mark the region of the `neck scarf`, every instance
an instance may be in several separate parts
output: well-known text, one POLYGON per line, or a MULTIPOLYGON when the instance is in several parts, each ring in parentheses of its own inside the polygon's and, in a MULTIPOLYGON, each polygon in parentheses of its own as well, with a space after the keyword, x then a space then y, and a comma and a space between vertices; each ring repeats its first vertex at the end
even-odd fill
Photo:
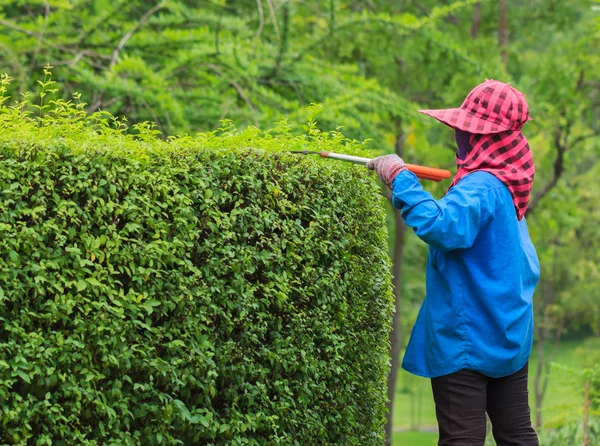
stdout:
POLYGON ((464 176, 475 171, 483 171, 491 173, 501 181, 508 189, 512 196, 517 218, 521 221, 527 210, 535 172, 535 168, 532 154, 526 138, 521 131, 505 131, 500 133, 483 135, 479 134, 471 134, 470 142, 471 149, 462 160, 457 157, 457 172, 450 187, 456 185, 464 176))

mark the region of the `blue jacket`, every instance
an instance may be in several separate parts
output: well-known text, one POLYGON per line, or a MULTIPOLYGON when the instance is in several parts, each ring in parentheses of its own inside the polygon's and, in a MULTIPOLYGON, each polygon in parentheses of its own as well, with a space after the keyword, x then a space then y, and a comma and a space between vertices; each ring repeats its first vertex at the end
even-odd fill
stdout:
POLYGON ((526 221, 517 219, 510 192, 497 178, 486 172, 475 172, 466 176, 443 198, 437 201, 423 189, 413 173, 403 170, 393 182, 392 201, 394 207, 401 209, 405 223, 414 229, 415 233, 430 246, 426 274, 426 295, 413 329, 403 362, 403 368, 414 374, 430 378, 445 375, 464 369, 474 370, 490 377, 503 377, 518 371, 528 361, 531 350, 533 329, 532 297, 539 278, 539 262, 528 233, 526 221))

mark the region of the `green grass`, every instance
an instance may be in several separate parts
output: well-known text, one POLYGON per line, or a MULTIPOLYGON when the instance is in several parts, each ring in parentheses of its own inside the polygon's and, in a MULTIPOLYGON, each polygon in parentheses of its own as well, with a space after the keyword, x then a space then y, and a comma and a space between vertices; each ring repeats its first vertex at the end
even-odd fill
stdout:
MULTIPOLYGON (((411 375, 403 370, 399 373, 394 408, 394 426, 410 429, 417 429, 437 426, 434 404, 429 380, 411 375), (410 397, 412 392, 415 397, 410 397)), ((553 417, 558 417, 565 413, 567 407, 582 403, 580 393, 572 387, 555 371, 551 371, 546 395, 543 403, 542 414, 544 423, 551 421, 553 417)), ((582 344, 583 340, 570 340, 562 342, 554 361, 563 364, 575 367, 584 367, 586 357, 576 353, 576 349, 582 344)), ((416 446, 423 444, 432 444, 422 442, 432 438, 437 438, 436 434, 423 434, 415 432, 396 433, 394 437, 395 445, 412 444, 416 446), (415 436, 421 444, 412 439, 411 434, 415 436)), ((534 417, 535 403, 533 388, 537 364, 537 352, 534 345, 530 362, 529 383, 530 391, 530 405, 532 409, 532 417, 534 417)))
POLYGON ((438 438, 437 434, 411 431, 404 432, 395 432, 393 436, 393 446, 433 446, 437 445, 438 438))

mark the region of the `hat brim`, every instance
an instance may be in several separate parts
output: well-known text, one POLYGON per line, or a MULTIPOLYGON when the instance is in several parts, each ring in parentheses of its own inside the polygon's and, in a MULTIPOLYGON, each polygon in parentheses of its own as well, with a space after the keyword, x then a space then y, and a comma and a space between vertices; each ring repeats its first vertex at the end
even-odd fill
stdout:
POLYGON ((429 110, 419 110, 419 112, 434 118, 452 128, 462 130, 470 133, 481 134, 492 134, 507 131, 512 129, 504 125, 488 121, 469 112, 461 108, 453 108, 449 109, 429 110))

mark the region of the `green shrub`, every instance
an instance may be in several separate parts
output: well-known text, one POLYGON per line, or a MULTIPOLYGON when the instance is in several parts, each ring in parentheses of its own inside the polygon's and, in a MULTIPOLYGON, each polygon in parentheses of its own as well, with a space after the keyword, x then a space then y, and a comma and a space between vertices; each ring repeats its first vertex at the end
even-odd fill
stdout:
MULTIPOLYGON (((540 445, 545 446, 579 446, 584 445, 584 434, 582 424, 582 420, 560 423, 558 426, 544 429, 539 433, 540 445)), ((587 445, 592 446, 600 443, 600 420, 597 418, 590 418, 588 432, 588 441, 587 445)))
MULTIPOLYGON (((320 133, 311 120, 303 135, 296 136, 284 122, 266 133, 253 128, 240 132, 228 126, 210 134, 161 140, 150 123, 128 129, 125 123, 100 112, 87 118, 81 104, 55 101, 33 106, 28 101, 10 106, 0 94, 0 422, 0 444, 253 444, 323 444, 358 445, 383 444, 388 337, 392 308, 384 210, 376 181, 365 168, 285 153, 289 149, 332 149, 361 154, 362 145, 345 139, 339 132, 320 133)), ((42 96, 52 97, 51 82, 45 81, 42 96)))

